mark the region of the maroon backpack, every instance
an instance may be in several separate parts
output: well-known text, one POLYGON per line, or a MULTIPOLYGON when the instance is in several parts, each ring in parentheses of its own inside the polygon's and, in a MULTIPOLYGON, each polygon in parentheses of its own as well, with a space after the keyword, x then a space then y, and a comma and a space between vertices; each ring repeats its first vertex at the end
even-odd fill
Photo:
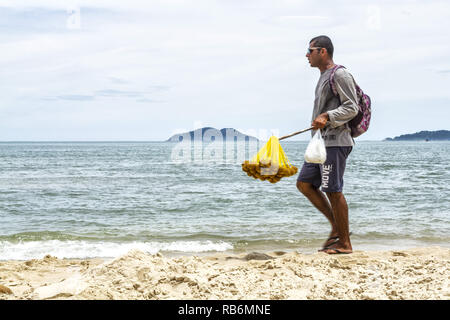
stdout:
MULTIPOLYGON (((357 115, 353 119, 349 121, 349 126, 351 130, 351 137, 357 137, 364 133, 368 130, 370 122, 371 116, 371 101, 369 96, 363 92, 361 88, 355 83, 357 96, 358 101, 357 101, 359 109, 357 115)), ((333 94, 339 98, 334 80, 334 76, 336 71, 340 68, 346 68, 341 65, 335 65, 332 70, 329 79, 329 81, 333 94)))

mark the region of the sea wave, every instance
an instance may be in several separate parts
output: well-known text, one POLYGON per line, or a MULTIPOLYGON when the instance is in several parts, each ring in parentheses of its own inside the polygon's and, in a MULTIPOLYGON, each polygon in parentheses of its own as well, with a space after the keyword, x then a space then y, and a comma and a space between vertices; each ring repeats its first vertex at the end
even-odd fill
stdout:
POLYGON ((233 245, 227 242, 219 241, 215 242, 211 241, 186 241, 164 242, 120 242, 122 243, 100 241, 95 242, 72 240, 67 241, 55 240, 49 240, 45 241, 36 241, 18 242, 0 241, 0 260, 17 260, 40 259, 47 255, 54 256, 58 258, 114 258, 127 253, 133 249, 137 249, 152 254, 159 252, 175 252, 190 253, 213 252, 221 252, 233 249, 233 245))

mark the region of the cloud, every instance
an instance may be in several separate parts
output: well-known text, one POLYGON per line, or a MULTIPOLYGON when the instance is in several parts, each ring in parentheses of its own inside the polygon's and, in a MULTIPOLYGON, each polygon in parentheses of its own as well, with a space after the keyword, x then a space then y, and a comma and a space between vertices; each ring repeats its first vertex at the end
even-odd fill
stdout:
MULTIPOLYGON (((105 89, 101 90, 98 90, 89 95, 75 94, 65 94, 59 95, 52 97, 47 96, 41 97, 41 100, 50 101, 64 100, 75 101, 91 101, 95 99, 110 98, 131 98, 137 102, 156 103, 164 102, 165 101, 150 98, 146 96, 149 92, 128 91, 112 89, 105 89)), ((167 86, 152 86, 160 90, 166 90, 167 86)))
POLYGON ((284 15, 280 16, 275 16, 264 18, 261 21, 264 23, 271 24, 287 28, 304 28, 311 29, 319 27, 324 27, 332 25, 335 20, 330 17, 326 16, 314 15, 284 15))
POLYGON ((142 98, 140 99, 136 99, 136 102, 145 103, 163 103, 166 102, 161 100, 157 100, 146 98, 142 98))
POLYGON ((154 85, 146 87, 151 90, 158 91, 165 91, 170 90, 171 86, 165 85, 154 85))
POLYGON ((140 92, 134 91, 126 91, 111 89, 104 89, 106 90, 101 90, 95 91, 95 95, 97 96, 106 97, 130 97, 134 98, 136 97, 140 97, 144 95, 145 94, 140 92))
POLYGON ((114 84, 129 84, 130 82, 126 80, 114 77, 109 77, 110 81, 114 84))
POLYGON ((94 100, 95 97, 94 96, 84 95, 61 95, 56 97, 57 99, 75 101, 90 101, 94 100))
POLYGON ((0 31, 16 34, 25 34, 49 32, 66 32, 66 26, 65 26, 67 15, 62 10, 48 9, 36 7, 26 8, 21 10, 14 8, 5 8, 0 6, 0 31))
MULTIPOLYGON (((92 124, 92 139, 99 122, 116 133, 129 136, 131 131, 123 132, 115 130, 126 121, 128 126, 157 139, 167 138, 174 127, 188 127, 198 119, 214 127, 277 128, 286 133, 297 131, 309 125, 314 97, 314 90, 320 72, 306 64, 305 50, 310 38, 322 34, 330 35, 335 45, 335 62, 345 65, 374 102, 374 123, 372 128, 377 128, 377 121, 383 122, 383 133, 370 129, 366 136, 374 139, 397 135, 393 130, 404 116, 395 110, 404 110, 415 101, 436 100, 431 108, 439 108, 450 100, 450 94, 442 77, 449 73, 447 60, 450 53, 450 45, 443 30, 450 28, 447 2, 437 1, 396 3, 391 1, 379 1, 376 6, 355 0, 342 3, 286 0, 220 1, 201 0, 191 1, 173 0, 131 1, 101 0, 60 1, 38 0, 2 0, 0 6, 0 66, 4 80, 0 85, 2 92, 2 108, 19 110, 2 117, 2 124, 22 122, 18 115, 30 115, 29 134, 42 136, 40 127, 34 127, 32 116, 39 112, 46 119, 58 114, 57 122, 67 131, 64 136, 77 135, 80 127, 92 124), (79 7, 80 28, 70 29, 67 24, 72 14, 67 10, 74 6, 79 7), (110 118, 104 122, 106 112, 110 118)), ((427 109, 415 105, 414 113, 409 114, 412 124, 427 117, 427 109)), ((6 135, 23 135, 23 131, 10 127, 6 135)))

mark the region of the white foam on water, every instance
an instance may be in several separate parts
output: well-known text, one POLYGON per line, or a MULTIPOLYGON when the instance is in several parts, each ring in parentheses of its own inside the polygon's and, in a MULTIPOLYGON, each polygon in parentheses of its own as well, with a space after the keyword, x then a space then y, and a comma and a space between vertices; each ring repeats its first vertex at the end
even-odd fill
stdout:
POLYGON ((13 243, 6 241, 0 242, 0 260, 17 260, 40 259, 49 254, 58 258, 114 258, 125 254, 131 250, 135 249, 152 254, 162 251, 173 252, 187 252, 191 253, 210 252, 219 252, 233 249, 233 245, 229 243, 221 241, 216 242, 208 241, 186 241, 164 242, 133 242, 125 243, 103 242, 72 241, 48 240, 46 241, 34 241, 13 243))

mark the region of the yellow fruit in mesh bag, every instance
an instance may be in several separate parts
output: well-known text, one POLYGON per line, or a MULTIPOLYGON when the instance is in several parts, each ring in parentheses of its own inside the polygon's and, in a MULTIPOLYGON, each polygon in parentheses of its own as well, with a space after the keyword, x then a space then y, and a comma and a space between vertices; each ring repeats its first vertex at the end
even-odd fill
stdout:
POLYGON ((261 148, 257 154, 249 161, 248 160, 244 161, 243 170, 250 174, 250 175, 263 181, 268 180, 273 183, 280 181, 281 178, 290 176, 296 173, 297 169, 290 164, 279 142, 278 138, 272 136, 263 148, 261 148))
POLYGON ((288 168, 283 168, 281 171, 281 172, 283 176, 283 177, 287 177, 290 176, 290 169, 288 168))
POLYGON ((271 166, 271 161, 269 160, 261 160, 259 164, 261 166, 259 167, 266 168, 267 168, 271 166))
POLYGON ((283 177, 288 177, 292 175, 291 168, 287 167, 288 168, 284 168, 282 171, 283 175, 283 177))
POLYGON ((280 167, 277 175, 286 176, 289 174, 289 168, 284 167, 280 167))
POLYGON ((270 168, 269 170, 269 174, 275 176, 278 174, 278 168, 270 168))
POLYGON ((293 175, 297 173, 298 172, 298 168, 293 166, 289 169, 291 170, 291 175, 293 175))
POLYGON ((280 181, 281 179, 282 178, 272 177, 272 178, 268 180, 272 183, 276 183, 280 181))
POLYGON ((269 166, 264 165, 266 166, 262 167, 261 168, 261 172, 267 175, 272 175, 277 174, 279 167, 275 165, 269 166))

